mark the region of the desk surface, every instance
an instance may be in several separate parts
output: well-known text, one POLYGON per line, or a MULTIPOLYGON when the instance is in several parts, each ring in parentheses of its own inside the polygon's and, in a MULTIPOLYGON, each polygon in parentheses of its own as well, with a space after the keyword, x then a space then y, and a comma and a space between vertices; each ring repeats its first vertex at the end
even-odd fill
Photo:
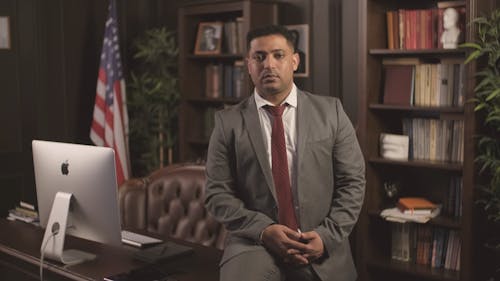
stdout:
MULTIPOLYGON (((105 277, 139 268, 147 265, 146 263, 133 259, 133 253, 139 249, 128 246, 114 247, 70 236, 66 236, 65 249, 75 248, 93 253, 98 256, 95 260, 72 266, 66 266, 50 260, 45 260, 45 272, 49 271, 53 276, 59 276, 63 279, 80 280, 101 280, 105 277)), ((1 265, 5 266, 6 262, 11 263, 15 262, 14 268, 22 268, 24 274, 37 277, 40 257, 40 248, 43 235, 43 229, 26 223, 10 221, 0 218, 0 254, 1 265)), ((172 239, 175 242, 193 247, 194 254, 177 258, 156 266, 167 272, 172 272, 174 278, 180 281, 218 280, 218 265, 222 252, 216 249, 172 239)))

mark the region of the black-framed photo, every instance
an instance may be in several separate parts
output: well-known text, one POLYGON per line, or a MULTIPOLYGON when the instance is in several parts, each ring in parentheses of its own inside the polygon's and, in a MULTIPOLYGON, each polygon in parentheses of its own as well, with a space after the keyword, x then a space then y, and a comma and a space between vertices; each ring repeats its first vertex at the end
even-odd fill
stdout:
POLYGON ((287 25, 286 27, 292 34, 294 38, 295 42, 295 47, 296 51, 299 55, 300 61, 298 69, 294 73, 294 77, 308 77, 309 75, 309 24, 300 24, 298 25, 287 25))
POLYGON ((10 30, 10 26, 9 17, 5 16, 0 16, 0 49, 10 49, 11 47, 10 30))
POLYGON ((221 44, 222 38, 223 22, 200 22, 198 28, 195 46, 194 54, 221 54, 221 44))

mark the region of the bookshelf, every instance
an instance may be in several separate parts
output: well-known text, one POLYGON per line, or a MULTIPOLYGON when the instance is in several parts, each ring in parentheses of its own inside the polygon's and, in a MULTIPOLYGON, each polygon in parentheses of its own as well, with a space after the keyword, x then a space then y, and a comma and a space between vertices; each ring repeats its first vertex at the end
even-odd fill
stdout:
POLYGON ((246 66, 244 62, 246 51, 246 33, 254 27, 267 24, 276 24, 278 20, 278 4, 271 1, 218 1, 193 3, 180 7, 178 14, 179 54, 179 69, 181 94, 179 116, 179 161, 205 161, 210 132, 213 126, 213 115, 214 111, 226 105, 234 104, 250 94, 251 84, 246 73, 246 66), (221 22, 223 31, 221 38, 222 42, 220 52, 212 54, 195 54, 195 47, 199 24, 207 22, 221 22), (235 43, 238 47, 230 46, 235 36, 241 43, 235 43), (237 27, 226 27, 226 23, 236 23, 237 27), (237 32, 231 31, 231 37, 226 37, 228 30, 237 30, 237 32))
MULTIPOLYGON (((439 1, 411 1, 365 0, 359 3, 359 34, 358 57, 360 64, 358 135, 367 163, 367 179, 365 204, 360 216, 356 238, 359 243, 356 249, 358 268, 361 280, 367 281, 384 280, 478 280, 481 275, 480 246, 479 239, 481 228, 478 217, 478 207, 474 201, 475 168, 473 163, 475 150, 474 134, 477 130, 473 105, 465 102, 451 105, 397 105, 384 103, 385 69, 384 60, 391 59, 416 58, 430 64, 438 64, 447 60, 463 61, 467 55, 466 51, 459 49, 442 49, 433 44, 426 48, 389 48, 387 21, 387 11, 436 9, 439 1), (399 196, 423 196, 437 202, 458 208, 456 214, 448 210, 425 224, 434 232, 438 228, 459 238, 456 247, 460 248, 455 257, 455 267, 451 266, 424 264, 415 257, 408 261, 399 261, 391 258, 391 223, 380 218, 380 211, 395 204, 385 196, 384 183, 396 183, 399 187, 399 196), (452 146, 457 145, 456 151, 463 154, 453 161, 440 161, 427 157, 411 155, 408 161, 384 159, 380 156, 378 140, 381 133, 403 134, 408 132, 403 124, 405 119, 419 119, 450 120, 463 124, 463 132, 448 143, 452 146), (461 196, 451 193, 453 183, 459 186, 454 191, 461 189, 461 196)), ((493 6, 493 1, 463 0, 465 8, 464 21, 468 22, 493 6)), ((463 77, 459 79, 463 88, 463 102, 473 97, 475 63, 462 66, 463 77)), ((417 139, 416 134, 410 135, 410 139, 428 145, 433 142, 438 143, 443 134, 437 134, 433 140, 428 130, 419 130, 417 139)), ((472 25, 463 29, 466 41, 473 41, 472 25)), ((416 247, 411 251, 419 251, 416 247)))

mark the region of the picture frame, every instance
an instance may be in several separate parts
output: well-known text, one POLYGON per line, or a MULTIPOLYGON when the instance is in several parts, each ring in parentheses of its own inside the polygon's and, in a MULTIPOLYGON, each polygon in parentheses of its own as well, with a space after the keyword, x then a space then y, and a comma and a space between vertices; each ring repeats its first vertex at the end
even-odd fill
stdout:
POLYGON ((295 47, 296 51, 299 55, 300 60, 298 69, 294 73, 294 77, 309 77, 309 56, 310 58, 309 49, 309 24, 299 24, 297 25, 286 25, 285 27, 291 32, 294 37, 295 41, 295 47))
POLYGON ((3 49, 7 50, 11 48, 10 28, 10 18, 7 16, 0 16, 0 50, 3 49))
POLYGON ((198 30, 196 40, 194 52, 196 55, 211 54, 221 54, 221 46, 223 27, 223 23, 217 21, 215 22, 200 22, 198 26, 198 30))

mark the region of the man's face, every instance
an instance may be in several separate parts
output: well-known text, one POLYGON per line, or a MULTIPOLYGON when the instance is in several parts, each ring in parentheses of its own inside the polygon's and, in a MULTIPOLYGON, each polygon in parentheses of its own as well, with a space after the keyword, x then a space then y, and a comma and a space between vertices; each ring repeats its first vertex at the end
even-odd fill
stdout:
POLYGON ((299 59, 298 55, 293 53, 293 49, 282 35, 268 35, 270 36, 257 37, 251 41, 247 59, 247 65, 249 73, 256 88, 258 93, 264 98, 274 95, 287 94, 291 90, 293 82, 293 73, 297 68, 299 63, 299 59))
POLYGON ((213 38, 214 40, 214 35, 215 33, 213 29, 211 28, 206 28, 204 31, 204 36, 206 41, 208 42, 212 42, 213 38))
POLYGON ((213 37, 214 33, 213 29, 209 28, 206 28, 204 32, 205 36, 205 37, 209 38, 213 37))

